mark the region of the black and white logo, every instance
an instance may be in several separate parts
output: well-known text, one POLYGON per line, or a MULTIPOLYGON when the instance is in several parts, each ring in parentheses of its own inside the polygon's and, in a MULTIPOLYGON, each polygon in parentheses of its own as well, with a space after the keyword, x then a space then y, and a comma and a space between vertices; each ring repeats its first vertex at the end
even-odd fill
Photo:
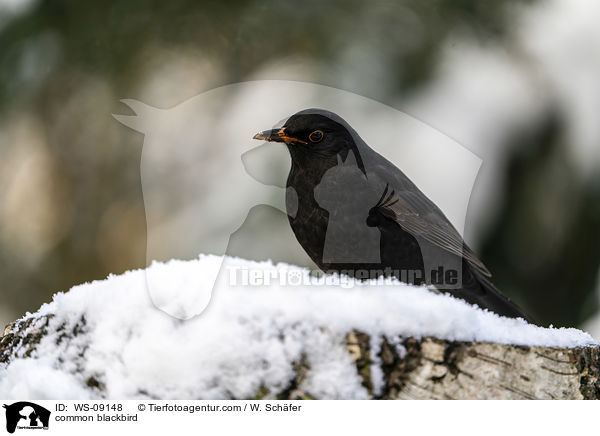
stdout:
POLYGON ((17 402, 10 405, 4 405, 6 417, 6 430, 10 433, 14 433, 16 429, 48 429, 51 412, 45 408, 34 403, 22 401, 23 402, 17 402))

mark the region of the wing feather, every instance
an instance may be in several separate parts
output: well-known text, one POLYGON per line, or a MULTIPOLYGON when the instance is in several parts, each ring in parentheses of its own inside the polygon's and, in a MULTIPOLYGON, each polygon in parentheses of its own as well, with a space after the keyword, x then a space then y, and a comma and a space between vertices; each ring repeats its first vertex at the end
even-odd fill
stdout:
POLYGON ((383 194, 376 206, 383 215, 395 221, 406 231, 414 236, 418 236, 439 247, 458 256, 463 257, 477 270, 486 276, 491 278, 491 273, 466 244, 460 235, 439 209, 420 192, 402 192, 402 195, 397 195, 393 189, 388 195, 389 188, 387 184, 383 194))

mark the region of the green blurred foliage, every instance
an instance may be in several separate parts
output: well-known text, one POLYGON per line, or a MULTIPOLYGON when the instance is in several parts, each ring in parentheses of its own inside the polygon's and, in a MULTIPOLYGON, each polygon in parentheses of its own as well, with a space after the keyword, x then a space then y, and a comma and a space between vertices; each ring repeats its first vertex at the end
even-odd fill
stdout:
POLYGON ((598 301, 595 293, 600 255, 600 178, 583 180, 577 176, 578 170, 567 154, 563 135, 564 129, 559 112, 550 113, 537 129, 527 134, 518 135, 513 139, 517 145, 508 165, 507 187, 494 223, 491 225, 481 254, 494 274, 496 284, 527 308, 534 318, 546 324, 577 325, 598 311, 598 301))
MULTIPOLYGON (((45 211, 59 217, 53 228, 57 236, 34 262, 20 251, 17 238, 0 239, 0 279, 3 305, 18 313, 35 309, 54 292, 84 282, 145 265, 145 226, 139 170, 142 136, 117 124, 109 114, 123 111, 118 98, 140 98, 140 83, 161 63, 154 54, 164 52, 163 61, 168 62, 170 53, 182 53, 203 60, 218 73, 187 88, 171 104, 216 86, 246 80, 267 64, 293 57, 310 66, 313 80, 388 103, 415 92, 427 83, 448 35, 461 33, 484 42, 505 38, 513 6, 527 3, 522 1, 481 2, 476 0, 398 1, 304 1, 247 0, 234 2, 175 0, 167 1, 80 1, 55 0, 35 2, 29 10, 8 20, 0 29, 0 109, 5 127, 12 125, 21 113, 33 120, 35 137, 39 138, 51 185, 45 184, 54 206, 45 211)), ((561 195, 547 198, 555 186, 544 182, 550 174, 562 173, 561 182, 571 180, 574 170, 562 156, 564 149, 559 116, 531 130, 539 133, 513 139, 523 145, 511 159, 506 191, 496 221, 484 238, 483 258, 493 272, 496 282, 542 321, 562 325, 576 325, 596 310, 593 292, 598 267, 599 189, 597 184, 576 182, 562 186, 561 195), (550 248, 543 245, 555 222, 540 227, 538 213, 545 213, 556 208, 569 208, 561 233, 550 248)), ((7 153, 15 153, 9 136, 2 145, 7 153)))

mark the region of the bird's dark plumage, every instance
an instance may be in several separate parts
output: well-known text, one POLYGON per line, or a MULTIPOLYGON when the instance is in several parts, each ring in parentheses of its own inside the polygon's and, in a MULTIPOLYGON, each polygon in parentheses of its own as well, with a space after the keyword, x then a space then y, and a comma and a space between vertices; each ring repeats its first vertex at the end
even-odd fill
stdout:
POLYGON ((526 314, 499 291, 488 279, 491 275, 439 208, 420 191, 402 171, 368 146, 342 118, 331 112, 318 109, 309 109, 297 113, 289 118, 281 129, 275 129, 257 134, 254 138, 285 143, 291 155, 292 164, 287 182, 288 191, 286 201, 289 219, 294 234, 311 259, 324 271, 335 271, 363 278, 385 275, 393 275, 406 282, 417 284, 425 283, 438 289, 504 316, 529 319, 526 314))

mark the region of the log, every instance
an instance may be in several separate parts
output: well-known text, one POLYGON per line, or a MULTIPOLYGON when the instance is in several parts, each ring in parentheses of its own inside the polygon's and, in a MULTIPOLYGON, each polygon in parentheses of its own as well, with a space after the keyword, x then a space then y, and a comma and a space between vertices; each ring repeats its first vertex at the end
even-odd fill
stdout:
MULTIPOLYGON (((366 332, 351 331, 345 336, 344 345, 356 369, 356 373, 371 399, 600 399, 600 347, 596 345, 572 348, 509 345, 493 343, 449 341, 430 337, 420 338, 378 338, 379 348, 375 355, 371 349, 372 339, 366 332), (376 389, 373 380, 375 370, 381 375, 383 382, 376 389)), ((52 314, 31 316, 11 323, 6 328, 0 342, 0 369, 20 359, 30 359, 35 356, 38 345, 47 333, 52 314)), ((260 387, 252 398, 311 399, 319 397, 305 387, 305 380, 311 375, 309 360, 303 357, 293 364, 293 375, 286 386, 276 392, 260 387)), ((71 342, 75 342, 86 330, 85 317, 73 326, 54 329, 56 347, 68 348, 71 342)), ((93 397, 106 398, 101 376, 87 376, 84 380, 93 397)), ((69 367, 69 371, 77 371, 77 365, 62 362, 59 357, 55 363, 56 368, 69 367)))
MULTIPOLYGON (((420 340, 409 338, 402 341, 407 353, 400 357, 384 338, 380 353, 385 383, 384 391, 379 398, 393 399, 600 399, 600 383, 598 379, 600 372, 599 347, 560 348, 506 345, 491 343, 457 342, 428 338, 420 340)), ((363 368, 371 363, 368 358, 368 338, 350 341, 357 354, 357 368, 363 368)), ((362 334, 353 332, 348 338, 360 338, 362 334)))

